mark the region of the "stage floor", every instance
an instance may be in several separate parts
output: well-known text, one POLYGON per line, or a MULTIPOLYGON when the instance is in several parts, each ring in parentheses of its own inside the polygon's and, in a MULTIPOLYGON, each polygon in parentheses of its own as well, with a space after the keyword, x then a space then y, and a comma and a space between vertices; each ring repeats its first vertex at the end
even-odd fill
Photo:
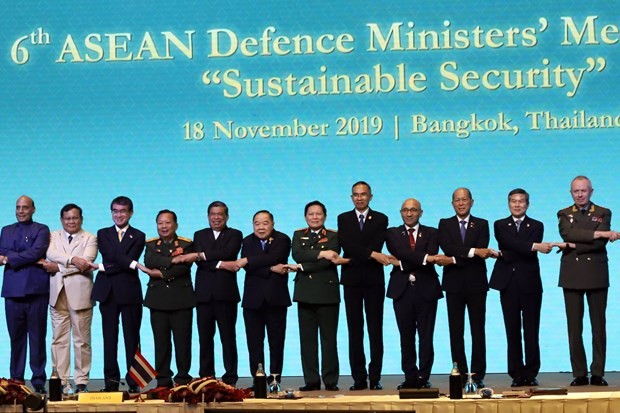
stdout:
MULTIPOLYGON (((607 392, 620 391, 620 372, 608 372, 605 377, 610 386, 605 387, 591 386, 568 387, 573 378, 571 373, 554 372, 552 373, 540 373, 538 377, 539 387, 566 387, 569 392, 607 392)), ((352 396, 357 395, 398 395, 397 387, 405 378, 400 375, 388 375, 383 377, 381 381, 384 390, 378 391, 365 390, 359 391, 348 391, 349 387, 353 382, 350 376, 341 376, 339 384, 340 391, 334 392, 323 390, 319 391, 305 392, 304 397, 328 397, 338 395, 352 396)), ((496 394, 506 390, 511 390, 510 386, 512 379, 506 374, 486 374, 485 381, 486 386, 492 388, 496 394)), ((430 380, 433 386, 439 389, 440 393, 448 393, 448 375, 433 374, 430 380)), ((304 385, 303 377, 298 376, 286 377, 282 377, 282 390, 291 388, 295 390, 304 385)), ((97 391, 104 386, 103 380, 94 379, 89 385, 89 391, 97 391)), ((248 377, 241 377, 237 383, 237 387, 251 387, 252 379, 248 377)), ((154 380, 147 390, 155 386, 154 380)), ((121 390, 127 387, 121 386, 121 390)))

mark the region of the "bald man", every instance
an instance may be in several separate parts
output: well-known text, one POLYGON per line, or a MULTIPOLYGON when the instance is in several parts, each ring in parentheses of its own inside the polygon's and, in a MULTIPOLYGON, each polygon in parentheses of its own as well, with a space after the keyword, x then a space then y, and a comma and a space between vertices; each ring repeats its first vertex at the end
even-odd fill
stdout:
POLYGON ((47 312, 50 285, 49 274, 39 263, 45 256, 50 240, 50 229, 45 225, 34 222, 32 218, 35 212, 35 202, 28 196, 20 196, 16 203, 16 223, 3 227, 0 236, 0 263, 4 268, 4 276, 1 294, 5 299, 5 310, 11 347, 10 364, 10 374, 12 379, 24 382, 27 345, 29 343, 30 365, 32 372, 31 382, 36 392, 45 393, 46 342, 47 312))
POLYGON ((432 386, 429 380, 434 359, 433 337, 436 317, 438 300, 443 297, 438 276, 433 264, 438 252, 438 244, 437 229, 419 224, 419 220, 423 213, 420 202, 415 199, 408 199, 403 202, 400 211, 403 222, 401 226, 389 228, 386 235, 387 248, 392 255, 390 259, 393 265, 387 291, 387 297, 393 299, 393 306, 400 335, 401 353, 401 366, 406 379, 397 388, 428 388, 432 386), (419 352, 416 356, 416 332, 419 340, 419 352), (419 355, 419 364, 416 362, 419 355))

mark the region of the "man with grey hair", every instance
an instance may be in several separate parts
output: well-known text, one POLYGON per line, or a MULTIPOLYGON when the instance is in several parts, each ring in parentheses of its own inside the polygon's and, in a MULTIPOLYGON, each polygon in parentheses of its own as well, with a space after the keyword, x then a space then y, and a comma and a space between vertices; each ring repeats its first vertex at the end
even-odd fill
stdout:
POLYGON ((620 238, 620 233, 611 230, 611 210, 594 204, 590 199, 593 192, 591 181, 586 176, 577 176, 572 180, 570 191, 574 204, 557 212, 559 223, 559 231, 564 242, 559 244, 562 252, 559 281, 559 286, 563 288, 568 330, 570 358, 574 379, 569 385, 574 386, 592 385, 603 386, 609 385, 604 378, 606 351, 606 311, 609 282, 609 275, 606 245, 608 241, 614 241, 620 238), (591 375, 589 380, 585 351, 582 336, 583 330, 584 296, 587 298, 592 331, 593 355, 590 371, 591 375))

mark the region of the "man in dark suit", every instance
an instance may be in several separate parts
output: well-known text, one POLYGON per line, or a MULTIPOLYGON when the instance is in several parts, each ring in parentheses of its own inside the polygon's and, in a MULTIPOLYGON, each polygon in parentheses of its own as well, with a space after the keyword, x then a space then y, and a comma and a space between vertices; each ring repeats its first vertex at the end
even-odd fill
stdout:
POLYGON ((508 374, 513 378, 511 387, 528 386, 538 386, 537 375, 540 368, 539 329, 543 289, 537 252, 549 253, 553 247, 552 243, 542 242, 544 229, 542 222, 533 219, 526 215, 529 204, 529 194, 524 190, 519 188, 511 191, 508 195, 508 204, 511 215, 494 223, 494 231, 498 244, 499 252, 489 284, 490 287, 499 291, 507 338, 508 374), (522 347, 522 330, 523 334, 524 347, 522 347))
MULTIPOLYGON (((120 383, 120 373, 117 354, 118 350, 119 317, 122 319, 126 365, 128 371, 140 342, 139 334, 142 316, 142 289, 138 271, 139 265, 138 261, 145 247, 145 234, 129 225, 129 221, 133 214, 133 203, 128 197, 120 196, 111 201, 111 210, 114 226, 100 229, 97 234, 99 249, 103 262, 92 266, 99 270, 93 287, 92 296, 93 300, 98 301, 101 315, 104 346, 104 369, 105 391, 117 391, 120 383)), ((130 392, 139 392, 139 388, 133 379, 127 373, 126 378, 130 392)))
POLYGON ((288 272, 292 269, 287 263, 292 241, 286 234, 275 230, 273 215, 268 211, 262 210, 255 213, 253 220, 254 232, 242 240, 241 258, 236 261, 237 268, 244 268, 246 273, 242 303, 250 363, 251 375, 255 375, 259 363, 264 363, 264 339, 266 330, 269 343, 270 357, 268 382, 272 391, 278 390, 283 366, 287 308, 291 303, 288 287, 288 272))
POLYGON ((191 366, 192 318, 195 301, 191 277, 191 265, 200 257, 192 251, 192 240, 176 235, 178 227, 176 213, 169 210, 161 210, 156 218, 158 237, 147 240, 144 264, 150 277, 144 303, 151 313, 151 324, 155 347, 155 369, 157 373, 157 386, 171 388, 174 384, 181 385, 187 384, 192 378, 189 373, 191 366), (172 352, 171 334, 174 340, 174 349, 176 365, 178 370, 173 383, 171 366, 172 352))
POLYGON ((237 274, 234 266, 241 248, 242 234, 239 230, 227 227, 228 216, 228 207, 222 201, 215 201, 210 204, 208 208, 209 227, 198 231, 194 235, 194 248, 201 257, 196 274, 197 324, 200 343, 200 362, 199 373, 201 377, 215 376, 215 361, 214 338, 216 330, 216 324, 219 331, 225 372, 221 380, 228 384, 235 385, 238 379, 238 361, 236 337, 236 323, 240 298, 237 280, 237 274))
POLYGON ((486 349, 485 330, 486 298, 488 289, 487 272, 485 259, 493 255, 493 250, 488 248, 490 234, 487 220, 469 215, 474 202, 468 188, 459 188, 453 192, 452 204, 457 216, 440 220, 438 228, 439 244, 445 255, 438 260, 439 264, 444 266, 442 282, 442 287, 446 294, 446 298, 452 359, 456 362, 464 380, 467 372, 474 373, 473 379, 478 387, 484 387, 484 378, 486 370, 486 349), (471 371, 468 367, 464 341, 465 311, 468 311, 472 342, 471 371))
POLYGON ((50 241, 50 231, 47 226, 33 221, 35 210, 35 203, 30 197, 22 196, 17 199, 15 213, 18 222, 2 228, 0 236, 0 265, 5 267, 1 294, 5 299, 5 311, 10 342, 10 374, 12 379, 24 382, 27 347, 29 343, 30 365, 32 372, 31 382, 36 392, 45 393, 45 382, 47 314, 50 287, 49 273, 37 263, 44 258, 50 241))
POLYGON ((387 216, 369 208, 369 203, 372 199, 372 192, 369 183, 361 181, 353 184, 351 197, 355 206, 354 210, 340 214, 338 218, 338 235, 343 251, 343 258, 350 258, 350 262, 342 267, 341 276, 349 336, 349 361, 354 382, 349 390, 362 390, 368 388, 368 378, 371 390, 381 390, 381 375, 383 356, 383 310, 385 295, 385 278, 383 266, 390 264, 389 257, 381 252, 385 241, 385 234, 388 224, 387 216), (370 348, 370 361, 367 371, 364 349, 364 311, 366 315, 370 348))
POLYGON ((433 264, 438 252, 437 230, 420 224, 419 219, 423 213, 420 202, 415 199, 406 199, 400 210, 404 225, 388 229, 386 242, 388 250, 392 255, 393 268, 391 273, 386 296, 393 299, 393 305, 400 335, 401 353, 401 366, 406 379, 397 388, 428 388, 432 386, 429 380, 434 359, 433 338, 438 300, 443 297, 438 276, 433 264), (419 338, 419 365, 417 364, 416 343, 416 332, 419 338))
POLYGON ((584 176, 576 176, 571 183, 571 194, 574 204, 558 212, 560 234, 564 241, 560 246, 563 250, 560 269, 559 286, 563 288, 568 328, 570 358, 574 379, 570 384, 574 386, 588 385, 608 386, 604 376, 606 352, 606 312, 609 275, 606 245, 608 241, 614 241, 620 238, 620 233, 611 230, 611 210, 597 205, 590 201, 593 190, 590 180, 584 176), (593 358, 590 367, 591 378, 587 377, 588 371, 582 333, 583 328, 584 296, 587 297, 592 333, 593 358))

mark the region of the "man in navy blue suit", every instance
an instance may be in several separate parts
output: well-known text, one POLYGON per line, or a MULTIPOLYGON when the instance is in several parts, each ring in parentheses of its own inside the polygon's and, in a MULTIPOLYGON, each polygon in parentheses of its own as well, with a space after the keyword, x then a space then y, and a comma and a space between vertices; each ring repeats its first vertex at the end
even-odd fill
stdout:
POLYGON ((508 373, 513 379, 511 387, 528 386, 538 386, 537 375, 540 369, 539 330, 543 289, 537 252, 549 253, 553 247, 552 243, 543 242, 544 227, 542 222, 533 219, 526 215, 529 204, 529 195, 525 190, 518 188, 511 191, 508 196, 508 204, 511 215, 494 223, 494 232, 498 243, 499 251, 489 284, 490 288, 499 290, 507 338, 508 360, 508 373), (522 330, 524 345, 522 347, 522 330))
POLYGON ((452 360, 458 363, 458 367, 465 381, 467 372, 474 373, 473 379, 479 388, 485 386, 483 381, 486 370, 486 349, 485 330, 486 298, 488 289, 487 270, 485 260, 496 253, 488 247, 490 234, 487 220, 472 216, 470 212, 474 202, 469 189, 459 188, 453 192, 452 203, 456 216, 441 219, 438 228, 438 240, 445 257, 441 257, 437 263, 444 266, 442 281, 442 287, 446 294, 446 299, 452 360), (465 315, 468 311, 472 345, 471 371, 468 367, 464 339, 465 315))
MULTIPOLYGON (((99 270, 93 287, 92 298, 100 303, 99 307, 102 319, 102 328, 104 344, 104 369, 105 391, 117 391, 120 383, 120 372, 118 362, 118 338, 119 316, 122 320, 126 363, 128 371, 140 342, 139 334, 142 316, 142 291, 138 268, 148 271, 138 261, 145 247, 145 234, 129 225, 133 212, 133 203, 128 197, 120 196, 111 201, 111 210, 114 226, 98 230, 97 236, 102 263, 93 265, 99 270)), ((137 384, 127 373, 126 378, 130 392, 139 392, 137 384)))
POLYGON ((36 392, 45 393, 46 338, 47 322, 47 308, 49 301, 49 273, 37 263, 44 258, 50 241, 50 232, 47 226, 33 221, 32 217, 35 212, 35 205, 33 200, 27 196, 20 196, 16 203, 16 213, 17 223, 6 226, 2 229, 0 236, 0 265, 5 266, 1 296, 5 298, 5 310, 11 346, 10 367, 11 378, 24 383, 27 343, 30 343, 30 365, 33 374, 31 380, 36 392))

